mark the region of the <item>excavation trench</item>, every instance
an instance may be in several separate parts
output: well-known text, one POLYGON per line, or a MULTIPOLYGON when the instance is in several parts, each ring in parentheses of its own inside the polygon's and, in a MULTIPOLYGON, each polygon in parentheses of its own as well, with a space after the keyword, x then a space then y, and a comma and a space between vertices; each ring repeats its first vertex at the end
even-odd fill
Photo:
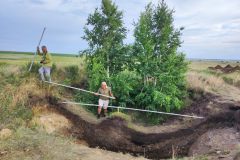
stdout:
POLYGON ((130 153, 136 156, 144 156, 148 158, 154 159, 171 158, 173 154, 173 150, 180 157, 184 157, 189 155, 189 149, 197 139, 199 137, 205 133, 210 130, 221 128, 237 128, 240 121, 239 117, 238 106, 233 107, 233 109, 230 109, 233 104, 215 104, 225 109, 210 116, 206 115, 206 119, 198 119, 194 121, 191 125, 187 127, 183 127, 178 130, 169 132, 159 133, 150 133, 148 134, 137 131, 131 128, 127 127, 127 122, 123 119, 119 117, 107 118, 98 124, 91 123, 86 121, 78 115, 73 112, 66 107, 67 104, 62 104, 54 98, 48 96, 48 100, 51 108, 52 108, 60 114, 64 115, 66 118, 72 122, 73 126, 69 131, 73 136, 77 137, 78 140, 83 141, 87 143, 89 147, 97 147, 111 151, 117 152, 130 153))

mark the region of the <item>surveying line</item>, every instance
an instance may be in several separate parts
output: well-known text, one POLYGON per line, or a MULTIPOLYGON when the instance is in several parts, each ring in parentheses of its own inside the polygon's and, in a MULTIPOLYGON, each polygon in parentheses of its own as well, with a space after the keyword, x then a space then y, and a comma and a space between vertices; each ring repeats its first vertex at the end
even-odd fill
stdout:
POLYGON ((86 92, 91 93, 92 92, 92 93, 106 97, 114 99, 113 97, 109 96, 108 96, 101 94, 90 91, 89 91, 82 89, 69 86, 61 84, 51 82, 47 81, 44 81, 44 82, 57 85, 65 87, 74 89, 86 92))
MULTIPOLYGON (((177 114, 164 112, 154 111, 140 109, 130 108, 121 107, 113 106, 107 106, 111 108, 116 108, 125 109, 139 111, 147 112, 158 113, 172 115, 185 117, 196 118, 203 119, 204 117, 191 116, 187 115, 177 114)), ((61 102, 64 104, 76 104, 81 105, 94 106, 98 106, 100 105, 92 104, 85 104, 81 103, 67 102, 61 102)))

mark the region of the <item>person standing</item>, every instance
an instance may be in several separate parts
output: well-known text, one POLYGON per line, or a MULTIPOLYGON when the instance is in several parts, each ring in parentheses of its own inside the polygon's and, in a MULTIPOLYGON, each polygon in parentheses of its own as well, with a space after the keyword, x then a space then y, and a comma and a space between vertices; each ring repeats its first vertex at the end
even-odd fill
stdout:
POLYGON ((42 46, 42 50, 43 52, 42 54, 39 50, 39 47, 37 47, 38 55, 43 56, 42 60, 39 62, 42 63, 42 67, 39 69, 39 73, 41 76, 41 78, 44 83, 45 79, 44 74, 45 71, 46 76, 48 81, 51 82, 50 71, 51 71, 52 63, 52 59, 51 55, 47 50, 46 46, 42 46))
MULTIPOLYGON (((99 101, 98 114, 97 119, 100 119, 100 114, 103 106, 104 112, 104 117, 106 117, 108 104, 109 104, 109 97, 107 97, 100 95, 99 101)), ((98 91, 97 93, 97 94, 96 94, 92 92, 91 93, 97 96, 98 96, 98 94, 102 94, 108 96, 109 96, 110 93, 111 97, 113 97, 113 99, 116 99, 112 93, 111 90, 111 88, 106 85, 106 82, 102 82, 101 85, 101 89, 100 87, 98 91)))

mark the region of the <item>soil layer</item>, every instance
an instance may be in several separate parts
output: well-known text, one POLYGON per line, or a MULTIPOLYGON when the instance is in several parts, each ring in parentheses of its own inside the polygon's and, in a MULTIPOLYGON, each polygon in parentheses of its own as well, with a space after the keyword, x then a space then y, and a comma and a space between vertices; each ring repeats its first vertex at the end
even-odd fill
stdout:
MULTIPOLYGON (((73 124, 71 129, 69 129, 69 133, 70 133, 77 138, 79 142, 83 142, 90 147, 97 147, 111 151, 118 152, 129 153, 136 156, 143 156, 147 158, 156 159, 171 158, 173 154, 182 157, 189 156, 189 151, 198 138, 208 131, 216 129, 231 128, 239 130, 240 114, 238 111, 240 105, 235 103, 218 103, 213 100, 218 98, 207 95, 195 101, 187 110, 181 112, 184 114, 192 114, 206 117, 203 119, 195 119, 191 121, 186 125, 182 125, 179 129, 172 131, 166 131, 163 133, 150 133, 148 134, 140 132, 128 127, 127 122, 123 119, 119 117, 114 117, 106 118, 97 124, 92 123, 85 121, 82 117, 67 109, 66 104, 62 104, 61 102, 50 96, 42 99, 45 103, 47 98, 49 105, 48 107, 53 109, 60 114, 64 115, 73 124)), ((168 119, 167 124, 179 123, 180 125, 184 119, 176 117, 168 119)))

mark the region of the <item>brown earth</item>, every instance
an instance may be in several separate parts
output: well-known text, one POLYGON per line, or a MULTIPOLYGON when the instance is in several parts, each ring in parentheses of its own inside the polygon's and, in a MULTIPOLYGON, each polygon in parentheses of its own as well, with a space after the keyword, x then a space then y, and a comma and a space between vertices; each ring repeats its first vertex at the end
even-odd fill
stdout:
POLYGON ((224 67, 225 69, 228 68, 234 68, 232 66, 228 64, 228 65, 224 67))
MULTIPOLYGON (((204 136, 209 135, 209 132, 217 132, 222 129, 231 130, 237 133, 240 128, 240 114, 238 111, 240 108, 239 102, 221 102, 221 97, 210 95, 203 95, 202 98, 196 99, 189 108, 180 112, 184 114, 202 116, 206 118, 202 119, 195 119, 176 117, 169 118, 164 125, 159 125, 158 128, 164 127, 170 129, 165 129, 164 132, 144 133, 140 131, 137 131, 127 126, 127 121, 119 117, 102 118, 98 123, 94 123, 87 121, 82 117, 85 115, 78 114, 68 108, 67 104, 62 104, 60 100, 56 100, 55 98, 46 96, 41 99, 34 97, 30 98, 30 105, 37 105, 35 104, 38 100, 42 106, 47 103, 50 105, 46 106, 53 111, 64 116, 71 122, 72 126, 68 131, 71 134, 77 138, 79 142, 91 147, 97 147, 111 151, 118 152, 129 153, 135 156, 141 155, 151 159, 157 159, 170 158, 174 155, 180 157, 190 156, 194 153, 202 154, 206 152, 202 149, 207 147, 203 144, 198 146, 199 139, 204 139, 204 136), (168 126, 179 125, 179 127, 173 129, 168 126), (200 150, 204 151, 200 152, 200 150)), ((228 159, 231 156, 225 155, 228 159)), ((152 130, 150 126, 148 130, 152 130)), ((233 142, 229 142, 230 145, 233 142)), ((235 151, 234 154, 238 154, 235 151)), ((224 150, 220 148, 219 150, 224 150)))
POLYGON ((214 68, 218 69, 222 69, 224 68, 219 65, 218 65, 214 68))
POLYGON ((234 72, 238 70, 240 70, 240 66, 238 66, 232 67, 232 66, 228 64, 227 66, 223 67, 222 67, 219 65, 218 65, 215 67, 210 67, 212 66, 208 67, 208 69, 213 70, 220 70, 225 73, 230 73, 234 72))

